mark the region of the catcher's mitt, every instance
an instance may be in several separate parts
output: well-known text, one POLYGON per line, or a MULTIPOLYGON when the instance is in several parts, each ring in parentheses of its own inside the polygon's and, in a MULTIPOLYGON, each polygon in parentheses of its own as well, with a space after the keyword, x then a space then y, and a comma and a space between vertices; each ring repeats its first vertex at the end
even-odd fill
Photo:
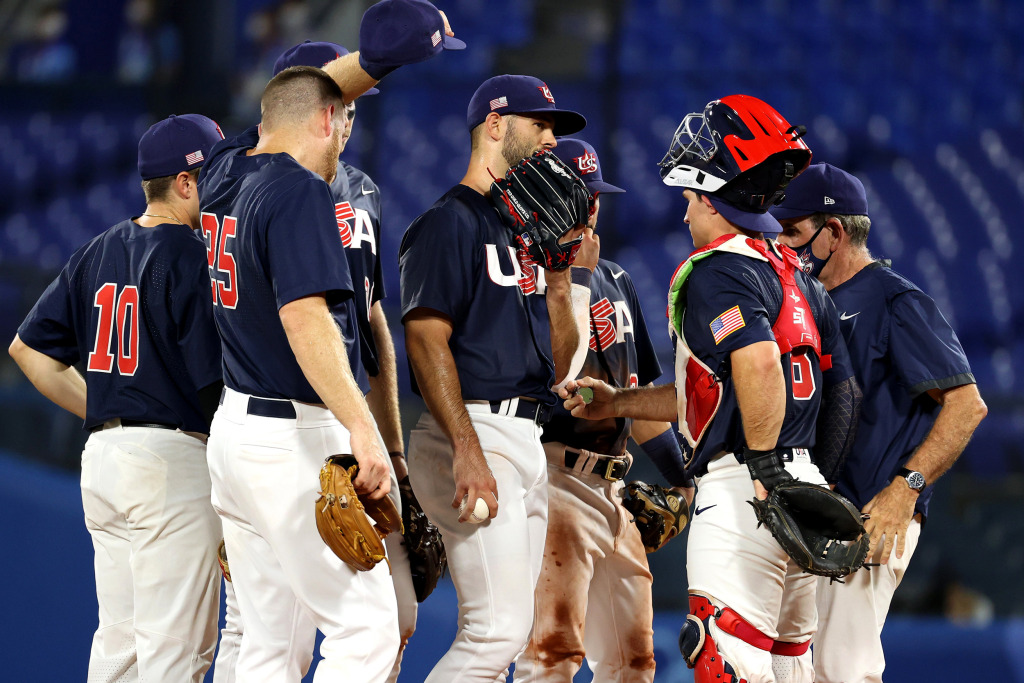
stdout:
POLYGON ((680 493, 657 485, 650 485, 640 481, 634 481, 627 484, 622 504, 633 516, 647 553, 655 552, 683 529, 689 521, 689 511, 685 498, 680 493))
POLYGON ((378 500, 362 499, 356 494, 353 482, 358 470, 358 463, 353 455, 335 455, 327 458, 319 474, 321 490, 315 504, 315 516, 317 528, 326 545, 341 559, 354 569, 367 572, 382 560, 387 560, 383 539, 392 532, 402 530, 402 522, 398 511, 390 497, 385 496, 378 500))
POLYGON ((794 480, 776 485, 765 500, 750 500, 760 525, 764 524, 788 555, 807 573, 841 579, 863 566, 869 548, 870 538, 864 528, 861 513, 844 497, 822 486, 794 480))
POLYGON ((550 270, 563 270, 571 265, 582 241, 581 237, 559 245, 558 240, 578 226, 586 224, 589 216, 592 197, 580 177, 552 153, 542 150, 509 169, 505 176, 494 181, 491 186, 491 198, 505 224, 512 232, 520 248, 526 250, 536 263, 550 270))
POLYGON ((398 483, 401 496, 405 544, 408 555, 413 584, 418 602, 422 602, 431 594, 447 567, 446 553, 439 530, 425 515, 412 490, 407 475, 398 483))

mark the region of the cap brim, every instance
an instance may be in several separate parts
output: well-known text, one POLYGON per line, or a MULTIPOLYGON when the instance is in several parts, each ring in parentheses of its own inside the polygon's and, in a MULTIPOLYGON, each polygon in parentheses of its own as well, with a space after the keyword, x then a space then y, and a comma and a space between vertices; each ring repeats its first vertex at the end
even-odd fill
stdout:
POLYGON ((790 208, 791 207, 774 206, 768 210, 778 221, 787 220, 804 217, 816 213, 816 210, 812 209, 790 208))
POLYGON ((777 219, 770 213, 754 213, 741 210, 722 200, 711 195, 706 195, 719 213, 730 222, 744 229, 765 234, 779 234, 783 230, 777 219))
POLYGON ((625 190, 602 180, 588 181, 585 180, 584 183, 590 192, 613 193, 623 193, 627 191, 625 190))
POLYGON ((466 48, 466 43, 459 39, 445 35, 441 44, 445 50, 461 50, 466 48))

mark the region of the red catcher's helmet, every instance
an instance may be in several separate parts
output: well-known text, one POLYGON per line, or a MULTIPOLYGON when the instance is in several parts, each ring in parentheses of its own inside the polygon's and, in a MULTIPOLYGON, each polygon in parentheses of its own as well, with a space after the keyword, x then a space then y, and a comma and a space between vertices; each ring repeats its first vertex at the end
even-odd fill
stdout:
POLYGON ((663 181, 668 185, 684 187, 716 196, 741 209, 752 212, 763 212, 783 199, 785 186, 809 165, 813 153, 801 139, 807 130, 802 126, 792 126, 772 107, 760 99, 744 95, 732 95, 708 103, 702 113, 691 113, 684 118, 675 132, 670 148, 660 163, 663 181))

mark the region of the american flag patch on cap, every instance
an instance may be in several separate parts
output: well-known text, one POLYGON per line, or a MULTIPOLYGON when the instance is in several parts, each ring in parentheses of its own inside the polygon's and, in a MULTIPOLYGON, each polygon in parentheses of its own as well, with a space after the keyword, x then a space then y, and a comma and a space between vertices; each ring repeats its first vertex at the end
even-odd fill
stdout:
POLYGON ((492 111, 498 108, 504 107, 508 106, 507 97, 502 95, 501 97, 490 100, 489 104, 492 111))
POLYGON ((185 156, 186 163, 190 165, 204 161, 204 156, 202 150, 196 150, 196 151, 185 156))
POLYGON ((738 305, 729 309, 710 322, 709 326, 714 338, 716 345, 723 339, 733 332, 744 327, 745 323, 738 305))
POLYGON ((431 37, 432 44, 435 48, 439 43, 440 44, 442 40, 440 30, 434 32, 431 37))

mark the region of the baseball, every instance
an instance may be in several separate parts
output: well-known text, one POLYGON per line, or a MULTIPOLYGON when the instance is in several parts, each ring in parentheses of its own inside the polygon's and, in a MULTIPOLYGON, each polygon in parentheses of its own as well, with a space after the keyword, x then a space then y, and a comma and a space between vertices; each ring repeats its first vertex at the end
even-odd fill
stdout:
MULTIPOLYGON (((476 524, 482 523, 489 518, 489 509, 483 498, 477 498, 473 511, 466 521, 476 524)), ((464 512, 468 501, 468 495, 463 498, 459 510, 460 517, 464 512)))

